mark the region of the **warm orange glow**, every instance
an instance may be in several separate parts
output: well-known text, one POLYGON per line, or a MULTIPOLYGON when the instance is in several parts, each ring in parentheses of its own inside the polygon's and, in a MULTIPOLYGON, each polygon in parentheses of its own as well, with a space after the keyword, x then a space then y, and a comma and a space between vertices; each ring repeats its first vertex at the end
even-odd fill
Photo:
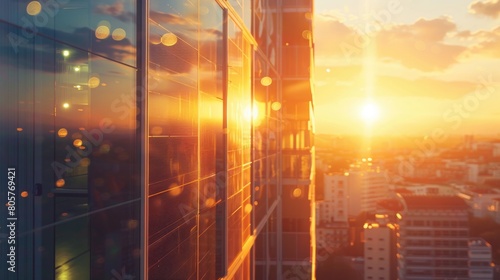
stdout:
POLYGON ((28 197, 28 192, 27 191, 23 191, 22 193, 21 191, 21 197, 25 198, 28 197))
POLYGON ((207 200, 206 198, 205 205, 208 209, 209 208, 215 205, 215 199, 211 198, 208 198, 207 200))
POLYGON ((253 207, 250 203, 249 203, 245 205, 244 210, 245 213, 248 214, 252 211, 253 207))

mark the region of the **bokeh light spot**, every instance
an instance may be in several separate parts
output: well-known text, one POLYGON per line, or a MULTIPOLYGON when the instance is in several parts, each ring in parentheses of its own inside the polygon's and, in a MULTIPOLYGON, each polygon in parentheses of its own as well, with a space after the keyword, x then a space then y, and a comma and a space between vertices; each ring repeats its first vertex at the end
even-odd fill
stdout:
POLYGON ((100 83, 100 79, 99 78, 94 76, 95 77, 91 77, 88 81, 88 85, 90 88, 94 88, 98 87, 100 83))
POLYGON ((76 139, 73 141, 73 145, 76 147, 78 147, 82 146, 83 142, 81 139, 76 139))
POLYGON ((209 199, 206 199, 205 204, 206 207, 211 207, 215 205, 215 199, 211 198, 207 198, 209 199))
POLYGON ((26 8, 27 13, 32 16, 38 15, 41 11, 42 10, 42 6, 40 2, 38 1, 32 1, 30 2, 29 2, 26 8))
POLYGON ((97 39, 106 39, 110 34, 110 30, 108 26, 102 25, 100 27, 99 25, 95 31, 95 35, 97 39))
POLYGON ((272 78, 268 76, 266 76, 261 79, 261 84, 264 86, 268 86, 272 84, 272 78))
POLYGON ((281 103, 277 101, 273 102, 271 105, 271 109, 275 111, 277 111, 281 109, 281 103))
POLYGON ((244 210, 246 214, 248 214, 252 211, 253 207, 252 204, 249 203, 245 205, 244 210))
POLYGON ((58 179, 55 184, 55 186, 59 188, 64 186, 65 184, 65 180, 63 179, 58 179))
POLYGON ((299 198, 302 194, 302 190, 299 188, 295 188, 292 193, 292 196, 296 198, 299 198))
POLYGON ((175 34, 171 33, 165 33, 161 38, 161 43, 166 46, 172 46, 176 44, 178 40, 177 36, 175 34))
POLYGON ((113 40, 118 41, 119 41, 123 40, 126 36, 126 32, 125 30, 121 28, 117 28, 112 32, 112 36, 113 40))

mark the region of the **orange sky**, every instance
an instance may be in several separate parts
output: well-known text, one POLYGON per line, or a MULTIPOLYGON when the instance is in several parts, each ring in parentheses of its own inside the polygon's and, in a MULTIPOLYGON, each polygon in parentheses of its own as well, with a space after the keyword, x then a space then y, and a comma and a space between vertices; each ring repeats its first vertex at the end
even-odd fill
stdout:
POLYGON ((438 1, 424 0, 341 0, 337 1, 316 0, 315 33, 315 95, 316 133, 347 134, 356 134, 369 132, 376 135, 391 134, 430 134, 437 129, 447 134, 482 133, 500 134, 500 0, 473 1, 457 0, 442 0, 438 1), (368 123, 360 117, 360 109, 368 102, 378 107, 379 118, 368 123))

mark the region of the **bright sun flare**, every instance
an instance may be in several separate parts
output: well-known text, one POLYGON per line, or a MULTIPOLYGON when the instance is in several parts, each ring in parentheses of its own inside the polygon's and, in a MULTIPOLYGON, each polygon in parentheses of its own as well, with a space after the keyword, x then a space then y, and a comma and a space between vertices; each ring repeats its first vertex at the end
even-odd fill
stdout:
POLYGON ((380 115, 380 111, 378 106, 376 104, 372 103, 365 103, 360 110, 360 115, 362 119, 365 123, 372 123, 378 120, 380 115))

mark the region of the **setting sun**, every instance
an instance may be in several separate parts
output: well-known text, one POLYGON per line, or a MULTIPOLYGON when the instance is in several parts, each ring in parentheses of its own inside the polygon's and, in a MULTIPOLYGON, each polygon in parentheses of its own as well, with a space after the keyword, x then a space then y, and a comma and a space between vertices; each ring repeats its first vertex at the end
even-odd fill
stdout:
POLYGON ((360 109, 360 116, 362 120, 366 123, 372 123, 378 120, 380 116, 380 111, 379 107, 375 103, 369 102, 363 105, 360 109))

